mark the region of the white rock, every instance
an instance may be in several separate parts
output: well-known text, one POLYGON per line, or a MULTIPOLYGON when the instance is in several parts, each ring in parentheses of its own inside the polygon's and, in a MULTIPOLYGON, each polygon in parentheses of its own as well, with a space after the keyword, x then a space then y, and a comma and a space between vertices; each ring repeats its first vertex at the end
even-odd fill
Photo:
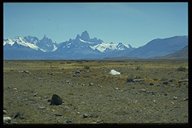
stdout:
POLYGON ((45 109, 45 107, 44 106, 40 106, 37 108, 41 109, 45 109))
POLYGON ((145 92, 146 92, 146 89, 140 89, 140 91, 145 92))
POLYGON ((17 91, 17 88, 13 88, 13 90, 17 91))
POLYGON ((5 110, 3 110, 3 114, 7 114, 7 111, 5 110))
POLYGON ((93 83, 89 83, 89 86, 93 86, 94 84, 93 83))
POLYGON ((11 121, 11 117, 3 117, 3 122, 6 123, 10 123, 11 121))
POLYGON ((120 72, 116 71, 113 69, 110 71, 111 76, 112 75, 120 75, 120 72))
POLYGON ((173 100, 177 100, 178 99, 175 95, 173 98, 173 100))

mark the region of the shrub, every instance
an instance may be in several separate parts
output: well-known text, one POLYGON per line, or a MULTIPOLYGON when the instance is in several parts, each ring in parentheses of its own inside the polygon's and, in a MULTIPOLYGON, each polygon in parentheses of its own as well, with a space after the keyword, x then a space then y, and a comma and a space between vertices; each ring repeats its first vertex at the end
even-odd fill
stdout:
POLYGON ((141 68, 142 67, 138 66, 134 69, 139 70, 141 70, 141 68))
POLYGON ((177 68, 177 71, 186 71, 187 69, 185 67, 181 66, 177 68))
POLYGON ((84 65, 84 69, 90 69, 90 67, 86 65, 85 67, 84 65))

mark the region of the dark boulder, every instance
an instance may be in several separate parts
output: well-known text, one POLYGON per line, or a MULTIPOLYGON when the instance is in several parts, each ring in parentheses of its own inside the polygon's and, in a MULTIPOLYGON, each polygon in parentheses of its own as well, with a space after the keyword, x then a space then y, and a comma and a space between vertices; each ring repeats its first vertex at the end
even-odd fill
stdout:
POLYGON ((130 78, 127 78, 127 82, 134 82, 134 79, 130 78))
POLYGON ((164 81, 163 83, 164 85, 168 85, 170 83, 168 81, 164 81))
POLYGON ((14 119, 19 118, 20 119, 24 119, 24 114, 20 112, 16 112, 13 116, 14 119))
POLYGON ((61 105, 63 102, 60 96, 59 96, 55 94, 53 94, 50 102, 51 102, 50 105, 61 105))

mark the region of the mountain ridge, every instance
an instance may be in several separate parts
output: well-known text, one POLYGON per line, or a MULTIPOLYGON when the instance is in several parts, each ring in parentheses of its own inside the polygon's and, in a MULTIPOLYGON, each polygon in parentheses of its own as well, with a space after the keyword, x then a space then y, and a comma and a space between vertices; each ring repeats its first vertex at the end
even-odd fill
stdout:
POLYGON ((49 38, 45 34, 42 39, 38 39, 37 37, 33 36, 18 37, 11 39, 4 39, 3 43, 4 49, 4 59, 14 59, 21 58, 25 59, 28 55, 27 59, 41 59, 48 59, 46 58, 53 59, 93 59, 112 58, 116 57, 129 58, 152 58, 156 56, 165 56, 169 54, 173 53, 179 50, 188 45, 188 36, 177 36, 166 38, 160 38, 154 39, 142 46, 138 48, 134 48, 129 44, 125 44, 121 42, 117 43, 112 43, 114 42, 107 43, 102 40, 95 37, 91 38, 88 32, 86 30, 80 34, 77 34, 75 38, 71 40, 71 38, 67 41, 62 42, 58 44, 54 42, 49 38), (15 54, 12 57, 11 54, 15 54))

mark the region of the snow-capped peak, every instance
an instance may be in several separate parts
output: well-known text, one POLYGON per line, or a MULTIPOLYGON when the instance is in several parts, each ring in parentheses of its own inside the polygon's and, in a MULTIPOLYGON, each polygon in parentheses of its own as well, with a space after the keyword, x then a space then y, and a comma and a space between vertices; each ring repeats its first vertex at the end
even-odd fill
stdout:
POLYGON ((118 44, 112 42, 108 43, 104 43, 103 41, 103 43, 92 46, 90 46, 93 50, 97 50, 101 52, 105 52, 107 50, 124 50, 128 48, 122 43, 118 43, 118 44))
POLYGON ((36 37, 30 36, 23 37, 19 36, 13 39, 5 39, 3 42, 4 47, 6 44, 12 46, 15 44, 30 48, 30 49, 43 51, 44 52, 52 52, 57 50, 57 46, 56 43, 55 43, 50 39, 45 36, 44 36, 42 40, 40 40, 36 37))
POLYGON ((7 43, 8 44, 12 46, 15 42, 11 39, 5 39, 3 42, 4 47, 7 43))
POLYGON ((31 44, 33 43, 27 41, 22 37, 19 36, 14 39, 5 39, 4 41, 4 45, 6 45, 7 44, 12 46, 12 45, 16 43, 16 44, 31 48, 31 49, 38 50, 38 48, 35 44, 31 44))

